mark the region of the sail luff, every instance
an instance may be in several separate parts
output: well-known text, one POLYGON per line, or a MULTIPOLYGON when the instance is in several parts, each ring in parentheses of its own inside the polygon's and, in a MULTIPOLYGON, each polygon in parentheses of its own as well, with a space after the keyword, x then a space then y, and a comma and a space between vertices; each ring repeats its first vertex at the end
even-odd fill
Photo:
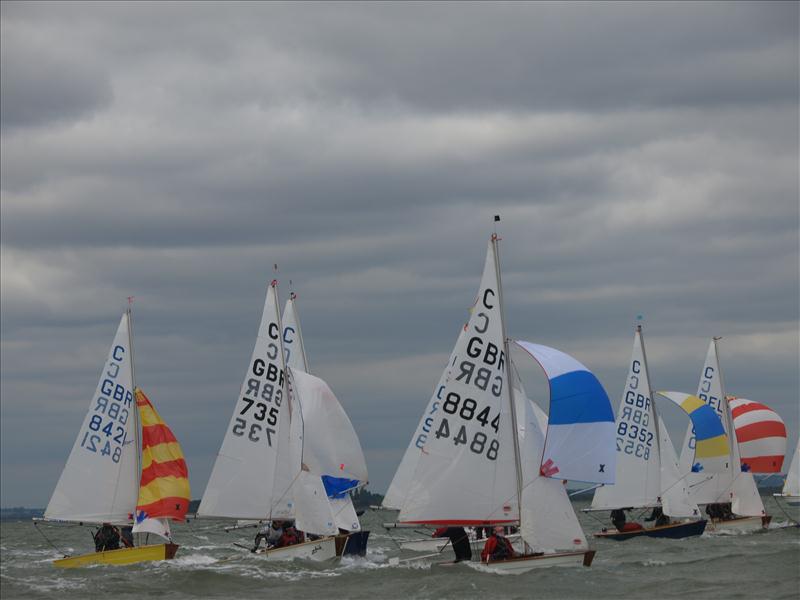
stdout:
MULTIPOLYGON (((135 453, 136 459, 134 475, 134 479, 138 491, 142 467, 142 426, 138 407, 134 406, 133 414, 134 418, 135 444, 136 449, 135 453)), ((135 399, 136 382, 133 337, 132 310, 130 304, 126 311, 127 317, 127 326, 129 350, 131 358, 130 362, 131 370, 131 387, 134 393, 134 404, 135 399)))

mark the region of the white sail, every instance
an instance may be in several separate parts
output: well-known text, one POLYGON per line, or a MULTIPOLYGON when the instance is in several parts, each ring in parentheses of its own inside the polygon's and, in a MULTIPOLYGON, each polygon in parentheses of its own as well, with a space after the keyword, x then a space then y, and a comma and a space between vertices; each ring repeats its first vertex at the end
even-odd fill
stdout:
POLYGON ((716 339, 711 339, 698 388, 698 397, 717 411, 729 440, 729 461, 728 470, 724 472, 707 474, 691 472, 694 453, 695 440, 692 427, 688 427, 681 453, 679 466, 681 474, 686 474, 686 480, 690 490, 691 499, 698 504, 732 502, 732 512, 742 516, 761 516, 766 514, 752 474, 741 471, 738 443, 732 423, 732 417, 725 396, 722 375, 717 350, 716 339))
POLYGON ((148 518, 139 522, 135 522, 132 529, 132 533, 151 533, 157 535, 171 541, 171 531, 169 519, 165 518, 148 518))
POLYGON ((595 491, 591 508, 602 509, 613 509, 627 507, 645 507, 658 506, 662 488, 658 442, 656 438, 655 407, 652 400, 648 371, 640 332, 638 328, 635 333, 632 353, 626 383, 616 416, 616 475, 614 485, 601 487, 595 491))
POLYGON ((272 490, 272 499, 269 505, 270 509, 265 516, 278 519, 295 519, 295 499, 296 493, 302 493, 299 487, 295 490, 295 486, 301 473, 303 449, 303 438, 304 426, 298 393, 293 388, 293 373, 290 368, 287 383, 288 394, 290 401, 289 406, 291 410, 282 411, 279 420, 279 432, 277 436, 276 464, 272 490))
POLYGON ((438 524, 474 524, 518 521, 516 461, 506 376, 507 368, 500 300, 499 282, 495 259, 494 245, 490 241, 478 295, 478 300, 472 312, 465 335, 459 338, 453 353, 458 357, 453 376, 441 392, 443 401, 421 453, 398 519, 400 522, 438 524))
POLYGON ((699 518, 700 512, 696 503, 691 500, 685 478, 679 474, 677 456, 665 425, 661 417, 657 414, 658 422, 659 443, 658 447, 660 459, 660 498, 664 514, 671 517, 690 517, 699 518))
MULTIPOLYGON (((309 371, 300 322, 296 308, 295 297, 293 293, 285 305, 283 322, 284 332, 283 339, 288 366, 294 374, 293 381, 298 388, 302 413, 303 429, 302 435, 304 462, 314 465, 314 470, 321 476, 341 478, 348 473, 352 476, 357 475, 359 484, 366 483, 368 477, 365 458, 355 431, 343 408, 325 382, 317 378, 313 379, 303 378, 309 371), (324 471, 326 462, 330 469, 324 471)), ((341 529, 359 530, 360 526, 349 493, 343 492, 335 498, 330 498, 332 513, 341 529)))
POLYGON ((198 515, 251 519, 260 519, 269 515, 271 509, 279 432, 279 426, 285 426, 289 403, 286 399, 280 319, 278 308, 276 283, 268 289, 256 342, 235 408, 198 511, 198 515))
POLYGON ((383 508, 400 509, 407 493, 422 450, 429 436, 433 435, 432 427, 434 422, 434 418, 444 399, 442 393, 447 384, 454 375, 457 358, 455 351, 464 345, 460 341, 465 336, 466 328, 462 327, 447 366, 443 372, 426 407, 382 502, 383 508))
POLYGON ((796 497, 800 496, 800 440, 798 440, 798 444, 792 458, 786 477, 782 491, 782 495, 796 497))
POLYGON ((139 486, 137 434, 137 410, 134 399, 132 375, 132 352, 129 333, 129 316, 127 312, 122 317, 92 400, 71 452, 45 513, 45 518, 93 523, 130 523, 135 509, 139 486))
POLYGON ((303 461, 311 472, 319 475, 346 479, 364 483, 368 480, 368 473, 363 453, 356 433, 349 419, 327 383, 321 379, 298 369, 292 369, 293 384, 302 406, 304 428, 303 437, 303 461))
POLYGON ((297 529, 304 532, 319 535, 335 535, 338 531, 330 503, 321 479, 318 475, 302 471, 293 488, 295 505, 294 509, 297 529))
POLYGON ((349 494, 339 498, 329 498, 330 505, 333 512, 336 525, 339 529, 343 529, 352 532, 361 531, 361 525, 350 495, 349 494))
MULTIPOLYGON (((680 456, 679 466, 681 474, 685 475, 692 499, 699 504, 704 504, 730 501, 729 493, 732 483, 732 477, 730 467, 727 471, 719 473, 696 473, 692 472, 695 449, 695 438, 693 429, 690 422, 686 433, 680 456)), ((709 347, 698 387, 697 396, 716 411, 721 420, 725 433, 730 437, 729 425, 725 415, 724 396, 715 343, 712 339, 709 347)))
POLYGON ((289 300, 285 303, 282 321, 283 329, 283 343, 287 366, 292 369, 299 369, 309 373, 309 371, 300 324, 295 305, 295 295, 291 294, 289 300))
POLYGON ((575 550, 589 548, 586 539, 562 481, 541 476, 539 472, 543 452, 547 417, 542 410, 527 398, 520 382, 516 382, 514 394, 515 404, 517 408, 517 421, 523 481, 521 497, 520 530, 523 539, 533 551, 575 550))

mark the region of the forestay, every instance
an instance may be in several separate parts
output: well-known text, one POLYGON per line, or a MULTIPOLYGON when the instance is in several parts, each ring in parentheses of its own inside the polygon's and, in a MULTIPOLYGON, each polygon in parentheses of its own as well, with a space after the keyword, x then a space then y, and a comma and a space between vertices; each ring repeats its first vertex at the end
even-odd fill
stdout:
POLYGON ((490 241, 476 303, 463 336, 459 338, 453 353, 458 359, 453 375, 441 391, 441 410, 433 414, 432 430, 423 447, 398 519, 401 523, 466 525, 514 522, 518 520, 516 463, 506 374, 507 370, 498 278, 493 243, 490 241))
POLYGON ((641 333, 637 327, 634 337, 633 347, 626 382, 615 421, 616 437, 616 472, 614 485, 601 487, 595 491, 592 509, 614 509, 626 507, 649 507, 658 505, 661 494, 661 466, 655 408, 652 401, 651 389, 641 333))
POLYGON ((137 434, 137 418, 133 392, 132 357, 129 329, 129 313, 125 312, 122 317, 87 413, 60 478, 45 512, 45 518, 93 523, 110 522, 120 524, 131 522, 136 503, 139 484, 137 434))
POLYGON ((198 511, 198 515, 251 519, 265 518, 270 514, 272 506, 279 428, 287 426, 289 402, 285 399, 285 381, 281 329, 277 298, 277 282, 273 281, 268 289, 256 342, 240 392, 220 450, 198 511))
POLYGON ((550 347, 517 340, 518 345, 527 352, 539 363, 550 382, 550 409, 548 417, 549 422, 540 472, 545 476, 591 483, 613 484, 615 480, 615 427, 613 411, 607 395, 597 378, 581 363, 565 353, 550 347))
POLYGON ((751 473, 777 473, 781 471, 786 450, 786 427, 780 416, 766 405, 742 398, 728 397, 728 403, 731 413, 739 451, 742 470, 751 473))
POLYGON ((435 416, 439 409, 444 399, 442 395, 446 385, 454 375, 458 358, 455 353, 457 349, 464 346, 462 339, 466 334, 467 327, 461 327, 453 352, 449 358, 448 365, 443 372, 428 403, 384 498, 382 502, 382 507, 390 509, 400 509, 408 491, 421 453, 429 436, 433 435, 432 430, 435 416))

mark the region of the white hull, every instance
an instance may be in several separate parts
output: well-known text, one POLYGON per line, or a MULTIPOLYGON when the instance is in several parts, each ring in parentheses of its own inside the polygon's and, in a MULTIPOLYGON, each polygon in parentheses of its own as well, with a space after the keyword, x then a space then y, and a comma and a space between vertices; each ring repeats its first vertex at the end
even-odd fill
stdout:
POLYGON ((315 561, 324 561, 336 558, 335 537, 328 537, 318 540, 305 542, 300 544, 273 549, 265 550, 263 549, 256 552, 264 557, 267 561, 279 561, 297 559, 307 559, 315 561))
POLYGON ((590 550, 586 551, 568 552, 550 554, 545 554, 537 556, 520 557, 508 560, 504 560, 487 563, 467 563, 477 570, 505 574, 522 574, 538 568, 561 567, 577 567, 590 565, 595 551, 590 550))
MULTIPOLYGON (((422 539, 400 542, 400 547, 404 550, 429 553, 442 551, 446 545, 450 546, 448 538, 430 538, 428 539, 422 539)), ((470 535, 470 544, 473 555, 480 553, 485 545, 487 539, 476 539, 470 535)), ((509 535, 508 539, 513 543, 519 540, 519 534, 509 535)))
POLYGON ((763 530, 768 528, 769 521, 772 517, 765 517, 755 516, 753 517, 738 517, 734 519, 722 521, 715 519, 711 519, 708 523, 706 531, 710 531, 716 533, 734 533, 749 533, 763 530))

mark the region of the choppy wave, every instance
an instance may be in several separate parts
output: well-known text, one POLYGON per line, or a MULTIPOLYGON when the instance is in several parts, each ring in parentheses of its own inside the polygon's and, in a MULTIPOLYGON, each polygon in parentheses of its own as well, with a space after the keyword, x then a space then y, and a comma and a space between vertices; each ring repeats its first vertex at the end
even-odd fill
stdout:
MULTIPOLYGON (((89 598, 137 598, 167 594, 171 598, 258 598, 262 597, 319 598, 461 599, 552 598, 635 598, 659 596, 671 598, 700 597, 723 598, 734 593, 743 598, 763 596, 763 581, 770 581, 770 597, 795 597, 800 581, 795 565, 800 564, 800 529, 775 527, 761 534, 714 535, 678 540, 640 539, 621 542, 598 540, 593 544, 597 552, 592 568, 560 568, 536 570, 526 575, 498 575, 477 565, 442 568, 435 563, 453 559, 449 549, 434 558, 415 558, 413 553, 399 550, 397 542, 419 534, 406 530, 387 532, 380 527, 381 515, 367 512, 364 526, 373 529, 367 555, 320 563, 306 561, 268 562, 232 544, 252 544, 252 532, 224 532, 222 520, 174 526, 173 533, 181 547, 175 560, 118 567, 104 566, 63 570, 49 564, 62 556, 26 523, 4 523, 1 533, 0 593, 4 600, 19 598, 74 600, 89 598)), ((80 552, 90 551, 90 539, 85 530, 62 527, 48 535, 59 548, 80 552)), ((588 519, 583 524, 588 533, 597 529, 597 522, 588 519)))

